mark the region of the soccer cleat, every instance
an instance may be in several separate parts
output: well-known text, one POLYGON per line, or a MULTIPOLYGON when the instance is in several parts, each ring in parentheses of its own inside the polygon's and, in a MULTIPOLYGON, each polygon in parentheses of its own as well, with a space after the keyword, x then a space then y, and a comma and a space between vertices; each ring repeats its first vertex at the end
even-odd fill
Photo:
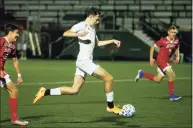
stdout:
POLYGON ((25 126, 29 124, 29 122, 28 121, 16 120, 15 121, 11 121, 11 124, 14 125, 25 126))
POLYGON ((138 69, 138 73, 136 77, 135 78, 135 82, 138 82, 139 79, 143 77, 144 72, 140 69, 139 71, 138 69))
POLYGON ((33 105, 34 104, 42 98, 43 98, 45 94, 46 89, 47 88, 41 87, 35 97, 33 101, 33 105))
POLYGON ((181 99, 182 97, 174 95, 176 94, 171 94, 170 97, 170 101, 177 101, 181 99))
POLYGON ((107 105, 106 111, 112 113, 114 113, 118 115, 121 115, 122 110, 119 105, 117 105, 115 106, 114 104, 114 108, 109 108, 107 105))

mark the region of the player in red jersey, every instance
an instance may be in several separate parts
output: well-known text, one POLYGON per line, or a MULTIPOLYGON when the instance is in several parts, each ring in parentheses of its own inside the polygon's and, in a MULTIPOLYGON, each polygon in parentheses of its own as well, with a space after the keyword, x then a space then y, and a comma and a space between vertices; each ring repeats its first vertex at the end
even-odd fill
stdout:
POLYGON ((16 42, 18 35, 19 37, 18 31, 19 33, 19 29, 16 25, 10 24, 6 24, 5 27, 5 35, 4 37, 0 37, 0 86, 6 90, 9 94, 9 102, 11 119, 11 123, 15 125, 17 125, 24 126, 28 124, 28 121, 23 121, 19 120, 17 113, 17 100, 18 90, 16 86, 14 85, 9 76, 5 71, 4 66, 8 56, 11 56, 13 59, 13 64, 15 68, 18 75, 17 84, 21 84, 22 82, 22 78, 20 72, 19 63, 16 54, 16 46, 15 42, 16 42))
POLYGON ((175 64, 179 63, 179 40, 176 36, 177 32, 177 28, 174 26, 170 26, 168 29, 168 36, 159 40, 151 47, 150 52, 150 65, 153 66, 156 61, 158 67, 157 68, 158 74, 156 75, 145 72, 141 70, 139 70, 137 75, 135 79, 136 83, 140 78, 145 78, 153 81, 158 83, 162 81, 164 77, 165 73, 168 77, 168 85, 170 97, 171 102, 172 101, 176 101, 180 99, 181 99, 181 97, 174 94, 174 84, 175 74, 173 70, 171 65, 169 63, 171 56, 174 52, 175 56, 175 60, 174 58, 173 62, 175 64), (159 51, 156 60, 153 57, 154 50, 157 46, 159 49, 159 51))

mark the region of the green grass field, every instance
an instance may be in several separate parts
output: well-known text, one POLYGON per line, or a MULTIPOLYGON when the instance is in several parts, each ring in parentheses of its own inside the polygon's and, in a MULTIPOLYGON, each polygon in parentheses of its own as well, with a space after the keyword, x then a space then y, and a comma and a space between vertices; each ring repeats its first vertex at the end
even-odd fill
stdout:
MULTIPOLYGON (((32 105, 32 101, 40 86, 44 86, 47 88, 54 88, 63 85, 71 86, 75 70, 75 61, 37 60, 29 60, 25 61, 20 61, 21 69, 24 81, 22 85, 18 85, 19 91, 19 112, 20 118, 25 119, 30 121, 30 124, 25 128, 30 128, 37 127, 42 128, 46 127, 50 128, 57 127, 69 128, 73 127, 82 128, 92 128, 96 127, 105 128, 124 128, 122 127, 133 128, 190 128, 192 125, 192 120, 191 116, 192 112, 191 105, 192 105, 191 64, 184 64, 174 65, 173 68, 176 74, 176 80, 175 84, 176 94, 182 96, 182 100, 175 102, 169 101, 168 94, 167 77, 159 84, 157 84, 147 80, 142 80, 137 83, 133 82, 139 68, 152 73, 156 73, 156 67, 152 68, 148 62, 119 62, 97 61, 100 65, 113 75, 115 81, 114 84, 115 102, 121 105, 128 104, 133 104, 136 109, 135 115, 131 118, 127 118, 109 113, 105 112, 106 106, 106 97, 104 93, 104 82, 90 76, 87 77, 87 81, 77 96, 60 96, 46 97, 35 105, 32 105)), ((10 125, 10 120, 8 102, 8 93, 1 88, 1 128, 14 128, 18 127, 10 125)), ((16 83, 16 74, 10 60, 6 63, 6 71, 11 75, 11 79, 16 83)))

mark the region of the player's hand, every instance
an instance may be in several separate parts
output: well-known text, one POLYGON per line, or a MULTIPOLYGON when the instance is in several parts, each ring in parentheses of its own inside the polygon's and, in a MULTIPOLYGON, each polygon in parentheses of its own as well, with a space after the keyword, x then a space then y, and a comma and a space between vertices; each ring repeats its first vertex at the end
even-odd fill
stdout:
POLYGON ((174 59, 173 62, 174 64, 178 64, 179 62, 179 58, 178 57, 174 59))
POLYGON ((113 40, 113 43, 116 44, 116 47, 119 48, 121 43, 119 40, 113 40))
POLYGON ((150 60, 150 65, 153 66, 154 66, 155 61, 156 62, 154 58, 150 58, 149 62, 150 60))
POLYGON ((86 32, 79 33, 79 35, 80 37, 85 36, 89 33, 85 31, 86 32))
POLYGON ((22 77, 18 76, 17 80, 17 84, 21 84, 23 82, 22 77))

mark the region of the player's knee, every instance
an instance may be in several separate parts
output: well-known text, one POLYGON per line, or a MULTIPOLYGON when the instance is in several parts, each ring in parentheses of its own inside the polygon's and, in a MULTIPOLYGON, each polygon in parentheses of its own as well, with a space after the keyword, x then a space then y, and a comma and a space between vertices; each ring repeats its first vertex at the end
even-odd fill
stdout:
POLYGON ((15 96, 19 95, 18 94, 18 90, 19 89, 16 88, 12 89, 8 92, 10 92, 10 95, 15 96))
POLYGON ((160 83, 161 82, 163 78, 161 77, 157 77, 156 80, 157 83, 160 83))
POLYGON ((113 76, 109 74, 105 75, 105 80, 104 78, 105 82, 112 82, 113 80, 113 76))
POLYGON ((170 73, 168 76, 170 81, 175 79, 175 73, 170 73))
POLYGON ((73 91, 72 92, 73 95, 77 95, 79 93, 79 89, 75 88, 72 88, 73 91))

